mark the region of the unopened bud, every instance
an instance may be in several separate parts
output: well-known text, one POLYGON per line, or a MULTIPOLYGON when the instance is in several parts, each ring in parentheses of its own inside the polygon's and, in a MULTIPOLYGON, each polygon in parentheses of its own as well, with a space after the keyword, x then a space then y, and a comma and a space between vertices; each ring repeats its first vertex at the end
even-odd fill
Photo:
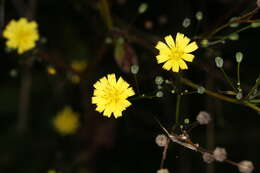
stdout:
MULTIPOLYGON (((234 28, 239 26, 239 23, 234 23, 230 24, 230 27, 234 28)), ((230 22, 237 20, 237 17, 234 17, 230 19, 230 22)))
POLYGON ((243 58, 243 53, 241 52, 237 52, 236 55, 236 60, 239 64, 242 60, 243 58))
POLYGON ((189 18, 185 18, 183 21, 182 26, 185 28, 189 27, 191 23, 191 20, 189 18))
POLYGON ((139 66, 135 64, 136 65, 132 65, 131 68, 131 73, 133 74, 137 74, 139 71, 139 66))
POLYGON ((156 75, 155 80, 156 85, 160 85, 163 84, 164 80, 162 76, 157 76, 156 75))
POLYGON ((169 173, 168 169, 160 169, 156 171, 158 172, 156 173, 169 173))
POLYGON ((140 14, 144 13, 147 9, 148 8, 148 4, 147 3, 143 3, 139 6, 138 10, 139 14, 140 14))
POLYGON ((204 94, 205 90, 205 88, 201 86, 197 88, 197 92, 200 94, 204 94))
POLYGON ((164 93, 162 91, 158 91, 156 94, 156 97, 160 98, 164 96, 164 93))
POLYGON ((228 38, 233 41, 235 41, 239 39, 239 35, 236 33, 229 35, 229 37, 228 38))
POLYGON ((197 17, 195 18, 199 21, 203 19, 203 13, 200 11, 198 11, 195 16, 197 17))
POLYGON ((223 60, 221 57, 216 57, 215 60, 216 65, 218 68, 222 68, 223 66, 224 61, 223 60))

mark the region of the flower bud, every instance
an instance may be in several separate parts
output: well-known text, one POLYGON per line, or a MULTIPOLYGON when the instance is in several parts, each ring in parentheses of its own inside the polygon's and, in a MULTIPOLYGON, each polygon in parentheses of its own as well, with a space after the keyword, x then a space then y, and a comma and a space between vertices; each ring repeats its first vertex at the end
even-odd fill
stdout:
MULTIPOLYGON (((239 26, 239 23, 234 23, 230 24, 230 27, 234 28, 239 26)), ((234 17, 230 19, 230 23, 231 22, 237 19, 237 17, 234 17)))
POLYGON ((243 53, 241 52, 237 52, 236 55, 236 60, 239 64, 242 60, 243 58, 243 53))
POLYGON ((239 35, 236 33, 229 35, 229 37, 228 38, 233 41, 235 41, 239 39, 239 35))
POLYGON ((200 11, 198 11, 195 16, 197 17, 195 18, 199 21, 203 19, 203 13, 200 11))
POLYGON ((222 68, 223 66, 224 61, 223 60, 221 57, 216 57, 215 60, 216 65, 218 68, 222 68))
POLYGON ((139 71, 139 66, 136 64, 135 64, 131 66, 131 73, 133 74, 137 74, 139 71))
POLYGON ((148 8, 148 4, 147 3, 143 3, 139 6, 138 10, 139 14, 140 14, 144 13, 147 9, 148 8))
POLYGON ((157 76, 156 75, 155 80, 156 85, 160 85, 163 84, 164 80, 162 76, 157 76))
POLYGON ((183 21, 182 26, 185 28, 189 27, 191 23, 191 20, 189 18, 185 18, 183 21))
POLYGON ((197 92, 200 94, 204 94, 205 90, 205 88, 201 86, 197 88, 197 92))
POLYGON ((162 91, 158 91, 156 94, 156 97, 160 98, 164 96, 164 93, 162 91))
POLYGON ((160 169, 156 171, 158 172, 156 173, 169 173, 168 169, 160 169))

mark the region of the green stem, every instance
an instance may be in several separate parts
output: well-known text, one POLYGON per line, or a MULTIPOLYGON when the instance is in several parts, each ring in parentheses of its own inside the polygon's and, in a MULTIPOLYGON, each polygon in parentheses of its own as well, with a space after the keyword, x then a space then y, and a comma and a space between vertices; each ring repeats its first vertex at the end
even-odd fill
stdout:
POLYGON ((110 30, 112 29, 113 25, 113 23, 110 11, 109 5, 107 1, 108 0, 101 0, 99 6, 99 8, 100 14, 106 24, 107 28, 110 30))
MULTIPOLYGON (((239 100, 232 98, 226 96, 212 91, 206 89, 205 91, 205 95, 206 94, 215 98, 228 102, 236 104, 240 104, 250 108, 254 110, 259 113, 260 113, 260 107, 257 106, 251 103, 244 101, 239 100)), ((187 79, 183 78, 181 78, 180 82, 195 89, 199 88, 200 86, 194 83, 187 79)))
POLYGON ((251 89, 248 94, 244 99, 245 100, 249 99, 249 98, 254 92, 258 87, 260 84, 260 73, 257 79, 256 78, 256 83, 255 84, 251 89))
POLYGON ((156 97, 157 96, 151 95, 153 96, 143 95, 139 95, 139 96, 132 98, 127 99, 131 101, 143 99, 152 99, 156 97))
POLYGON ((238 92, 238 89, 236 88, 235 87, 227 75, 222 67, 220 68, 225 78, 229 84, 234 90, 236 92, 238 92))
POLYGON ((175 124, 178 124, 179 122, 180 111, 180 107, 181 95, 179 94, 177 95, 176 106, 175 120, 175 124))
POLYGON ((240 79, 240 61, 237 65, 237 85, 239 90, 241 90, 240 84, 241 86, 240 79))

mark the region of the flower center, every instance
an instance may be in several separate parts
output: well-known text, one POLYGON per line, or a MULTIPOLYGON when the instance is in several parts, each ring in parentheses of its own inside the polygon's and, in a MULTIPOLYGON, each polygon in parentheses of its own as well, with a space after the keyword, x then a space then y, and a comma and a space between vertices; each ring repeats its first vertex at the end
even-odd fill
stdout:
POLYGON ((120 92, 117 88, 111 87, 109 90, 109 91, 106 96, 107 100, 109 100, 109 102, 107 103, 112 104, 116 104, 120 101, 121 97, 120 96, 120 92))
POLYGON ((16 38, 17 40, 20 44, 25 42, 27 39, 29 35, 29 34, 26 30, 22 29, 18 30, 17 33, 16 38))
POLYGON ((183 51, 177 48, 178 49, 172 50, 171 49, 172 56, 175 60, 177 57, 177 59, 182 57, 184 53, 183 51))

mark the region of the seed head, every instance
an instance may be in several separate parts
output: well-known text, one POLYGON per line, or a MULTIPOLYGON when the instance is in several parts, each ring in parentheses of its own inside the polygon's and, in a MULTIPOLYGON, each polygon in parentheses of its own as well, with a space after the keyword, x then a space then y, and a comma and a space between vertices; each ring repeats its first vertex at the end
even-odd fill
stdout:
POLYGON ((182 26, 185 28, 189 27, 191 23, 191 20, 189 18, 185 18, 183 21, 182 26))
POLYGON ((214 156, 211 154, 206 152, 202 154, 204 155, 203 156, 202 155, 204 162, 209 163, 213 162, 214 160, 214 156))
POLYGON ((168 138, 163 134, 161 134, 157 136, 155 140, 156 144, 160 147, 165 147, 166 146, 168 142, 168 138))
POLYGON ((197 120, 199 124, 204 125, 202 124, 207 124, 211 121, 211 117, 210 114, 204 111, 200 111, 196 118, 196 120, 197 120))
POLYGON ((199 10, 196 14, 196 19, 199 21, 203 19, 203 13, 200 11, 199 10))
POLYGON ((218 68, 222 68, 223 66, 224 61, 223 60, 221 57, 216 57, 215 60, 216 65, 218 68))
POLYGON ((254 167, 252 162, 250 161, 245 160, 240 162, 239 161, 238 168, 241 173, 251 173, 253 171, 254 167))
POLYGON ((216 147, 216 148, 213 153, 214 159, 220 162, 224 161, 227 157, 227 154, 225 148, 216 147))
POLYGON ((236 55, 236 60, 239 64, 242 60, 243 58, 243 53, 241 52, 237 52, 236 55))

